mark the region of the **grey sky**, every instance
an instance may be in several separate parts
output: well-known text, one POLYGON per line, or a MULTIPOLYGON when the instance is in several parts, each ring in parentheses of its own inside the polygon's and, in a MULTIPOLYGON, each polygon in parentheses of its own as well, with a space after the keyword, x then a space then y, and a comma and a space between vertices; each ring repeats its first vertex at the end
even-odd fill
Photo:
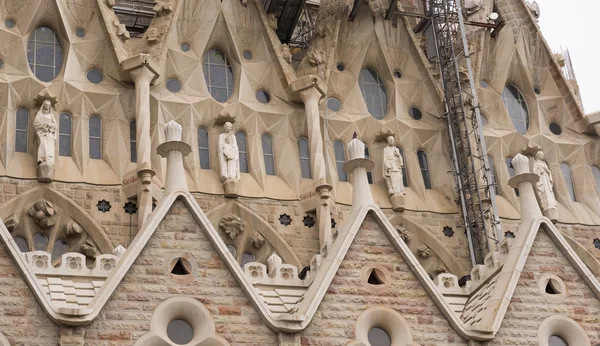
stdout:
POLYGON ((600 88, 598 84, 600 80, 600 51, 597 24, 600 19, 600 0, 572 0, 568 1, 550 0, 536 0, 541 9, 541 14, 539 24, 546 40, 554 51, 559 51, 560 47, 569 49, 582 96, 585 112, 589 113, 600 110, 600 88))

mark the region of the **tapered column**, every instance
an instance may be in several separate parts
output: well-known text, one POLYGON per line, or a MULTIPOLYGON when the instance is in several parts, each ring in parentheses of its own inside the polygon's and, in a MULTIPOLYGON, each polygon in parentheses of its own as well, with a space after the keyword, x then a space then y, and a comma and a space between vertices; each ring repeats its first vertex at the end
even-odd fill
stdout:
POLYGON ((512 164, 515 170, 515 175, 509 179, 509 185, 514 188, 518 188, 519 194, 521 213, 521 225, 528 225, 542 215, 536 196, 534 188, 539 179, 538 175, 530 171, 530 159, 522 154, 517 154, 512 160, 512 164))
POLYGON ((351 176, 351 183, 353 188, 352 205, 352 211, 358 211, 365 205, 374 203, 367 177, 367 171, 372 170, 374 163, 369 159, 365 159, 365 146, 363 142, 355 138, 347 145, 349 158, 343 167, 344 171, 351 176))
POLYGON ((304 104, 308 130, 308 137, 310 145, 310 153, 312 173, 312 178, 318 181, 325 181, 326 176, 325 167, 325 163, 323 151, 323 139, 320 126, 320 122, 319 107, 318 103, 322 95, 315 85, 298 92, 304 104))
POLYGON ((158 146, 157 151, 161 157, 166 157, 167 161, 167 168, 165 188, 165 193, 169 193, 177 190, 186 191, 188 190, 183 161, 183 157, 187 155, 191 152, 191 147, 186 143, 181 141, 182 137, 182 126, 175 121, 171 120, 165 127, 165 132, 166 142, 158 146))

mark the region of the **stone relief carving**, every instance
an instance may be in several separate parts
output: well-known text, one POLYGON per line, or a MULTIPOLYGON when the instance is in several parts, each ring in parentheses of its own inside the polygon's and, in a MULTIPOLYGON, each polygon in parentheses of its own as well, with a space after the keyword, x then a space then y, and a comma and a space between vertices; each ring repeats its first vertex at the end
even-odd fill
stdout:
POLYGON ((552 174, 544 160, 544 153, 540 150, 535 154, 535 158, 533 162, 533 173, 539 176, 539 180, 535 186, 536 196, 544 215, 554 221, 556 221, 558 217, 558 208, 553 189, 553 183, 554 185, 552 174))
POLYGON ((389 196, 393 206, 394 211, 404 211, 404 203, 405 189, 403 183, 402 167, 405 166, 401 155, 399 149, 395 147, 395 140, 393 136, 387 136, 387 145, 383 151, 383 166, 382 168, 383 176, 387 186, 389 196))
POLYGON ((174 5, 173 7, 173 2, 170 0, 155 0, 155 4, 156 4, 153 9, 158 15, 167 14, 171 13, 173 11, 174 5))
POLYGON ((28 213, 36 222, 40 228, 45 229, 52 227, 55 223, 55 218, 56 212, 54 208, 53 204, 45 200, 42 200, 35 203, 29 208, 28 213))
POLYGON ((219 228, 229 235, 230 239, 234 239, 236 236, 244 231, 245 225, 241 218, 232 214, 230 214, 223 217, 219 223, 219 228))
POLYGON ((404 241, 431 278, 434 278, 440 274, 449 272, 446 265, 444 263, 434 251, 422 241, 420 240, 418 235, 412 234, 403 227, 397 225, 396 229, 404 241))
POLYGON ((250 239, 250 241, 254 247, 254 248, 259 249, 265 244, 265 240, 264 237, 257 232, 250 239))
POLYGON ((239 151, 235 135, 233 131, 233 125, 229 122, 224 123, 224 132, 219 135, 218 142, 219 163, 221 180, 223 183, 226 197, 237 197, 237 189, 240 177, 239 158, 239 151))
POLYGON ((54 158, 56 139, 57 124, 53 113, 52 112, 52 105, 50 100, 44 100, 34 120, 34 125, 37 135, 39 141, 37 162, 38 166, 37 169, 38 181, 43 182, 51 182, 53 179, 55 161, 54 163, 54 158))

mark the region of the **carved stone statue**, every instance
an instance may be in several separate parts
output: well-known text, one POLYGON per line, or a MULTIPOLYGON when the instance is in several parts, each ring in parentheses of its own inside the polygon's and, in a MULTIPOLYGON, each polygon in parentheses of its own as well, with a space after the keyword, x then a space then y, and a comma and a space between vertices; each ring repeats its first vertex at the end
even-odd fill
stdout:
POLYGON ((402 168, 404 164, 399 149, 395 147, 395 141, 393 136, 387 136, 387 145, 383 151, 383 165, 382 169, 383 175, 393 207, 395 211, 403 211, 403 199, 405 192, 403 181, 402 168))
POLYGON ((221 181, 223 182, 225 190, 225 195, 228 197, 237 197, 237 188, 240 177, 239 160, 239 151, 232 124, 229 122, 224 123, 224 133, 220 134, 218 140, 218 148, 220 172, 221 181))
POLYGON ((43 103, 34 120, 34 126, 39 140, 37 164, 38 164, 37 171, 38 181, 43 182, 51 182, 53 179, 54 168, 55 164, 54 159, 56 139, 57 124, 54 116, 52 112, 51 102, 46 99, 43 103))
POLYGON ((539 176, 539 180, 536 184, 535 189, 537 198, 544 215, 553 221, 557 220, 558 214, 557 203, 553 191, 553 180, 551 172, 544 160, 544 154, 542 151, 538 151, 535 156, 535 159, 533 163, 533 172, 539 176))

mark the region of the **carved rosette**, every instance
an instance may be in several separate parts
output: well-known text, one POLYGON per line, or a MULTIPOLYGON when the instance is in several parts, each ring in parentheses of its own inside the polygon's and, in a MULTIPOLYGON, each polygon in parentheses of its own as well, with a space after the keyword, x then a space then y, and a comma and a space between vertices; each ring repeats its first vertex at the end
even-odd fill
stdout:
POLYGON ((245 228, 245 225, 241 218, 235 215, 231 214, 223 217, 219 223, 219 228, 229 235, 230 238, 233 239, 239 234, 243 232, 245 228))

